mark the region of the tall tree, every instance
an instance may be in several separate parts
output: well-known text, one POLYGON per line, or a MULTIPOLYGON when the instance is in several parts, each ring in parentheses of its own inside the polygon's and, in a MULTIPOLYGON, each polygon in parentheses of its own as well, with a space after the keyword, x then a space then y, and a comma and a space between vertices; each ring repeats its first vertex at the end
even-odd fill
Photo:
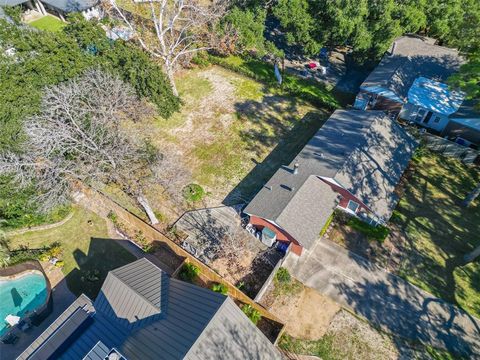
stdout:
POLYGON ((6 152, 0 155, 0 173, 11 174, 21 187, 35 186, 38 190, 34 200, 41 205, 41 210, 47 211, 59 205, 69 202, 73 181, 80 180, 88 184, 115 182, 124 187, 128 187, 149 216, 152 223, 158 222, 146 200, 141 186, 127 186, 127 180, 132 183, 141 184, 135 177, 145 177, 141 169, 148 168, 155 158, 143 139, 134 136, 131 131, 125 129, 126 122, 139 120, 147 106, 139 102, 132 88, 119 79, 98 70, 90 70, 77 79, 48 88, 44 92, 40 113, 25 120, 24 126, 27 137, 26 147, 22 153, 6 152))
POLYGON ((213 47, 209 40, 212 32, 218 22, 226 12, 226 0, 215 0, 209 3, 198 0, 163 0, 159 1, 151 0, 139 5, 144 6, 143 10, 148 13, 148 21, 139 16, 133 17, 127 14, 115 0, 110 0, 111 9, 135 34, 140 45, 153 56, 161 59, 175 95, 179 96, 174 79, 174 73, 179 62, 189 56, 199 51, 209 49, 213 47))
POLYGON ((287 44, 300 46, 306 54, 312 55, 318 53, 321 47, 321 45, 315 37, 316 26, 315 25, 316 20, 313 18, 308 0, 278 0, 277 4, 273 7, 273 13, 280 23, 286 34, 287 44))

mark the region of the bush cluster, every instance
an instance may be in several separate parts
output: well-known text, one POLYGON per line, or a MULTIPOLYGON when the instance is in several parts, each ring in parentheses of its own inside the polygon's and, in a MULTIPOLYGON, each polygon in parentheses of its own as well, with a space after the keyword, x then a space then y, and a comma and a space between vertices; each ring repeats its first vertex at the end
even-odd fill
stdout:
POLYGON ((389 234, 390 230, 386 227, 382 225, 373 226, 353 216, 347 223, 347 225, 356 230, 366 235, 369 239, 373 239, 378 241, 383 242, 389 234))
POLYGON ((211 286, 212 291, 223 294, 223 295, 227 295, 228 293, 228 288, 225 284, 221 283, 216 283, 211 286))
POLYGON ((200 274, 200 269, 196 265, 189 263, 185 263, 182 267, 179 273, 179 278, 184 281, 191 282, 200 274))
POLYGON ((241 309, 250 320, 256 325, 258 324, 262 317, 258 310, 257 310, 252 306, 249 304, 244 304, 241 308, 241 309))

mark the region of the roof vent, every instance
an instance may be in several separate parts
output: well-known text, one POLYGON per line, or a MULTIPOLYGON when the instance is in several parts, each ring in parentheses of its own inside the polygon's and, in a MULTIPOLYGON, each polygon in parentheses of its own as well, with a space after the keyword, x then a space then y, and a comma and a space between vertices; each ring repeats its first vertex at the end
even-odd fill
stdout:
POLYGON ((298 174, 299 163, 295 163, 294 165, 294 169, 293 172, 295 175, 298 174))

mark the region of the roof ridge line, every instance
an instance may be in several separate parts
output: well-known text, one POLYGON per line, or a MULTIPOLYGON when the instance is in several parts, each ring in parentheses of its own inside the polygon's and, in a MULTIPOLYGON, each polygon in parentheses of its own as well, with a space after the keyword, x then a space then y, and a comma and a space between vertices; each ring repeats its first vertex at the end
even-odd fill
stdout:
POLYGON ((110 274, 127 287, 132 290, 135 294, 141 298, 150 306, 160 314, 161 314, 161 309, 156 307, 155 305, 151 303, 148 299, 130 286, 123 280, 116 275, 115 275, 112 271, 108 273, 110 274))

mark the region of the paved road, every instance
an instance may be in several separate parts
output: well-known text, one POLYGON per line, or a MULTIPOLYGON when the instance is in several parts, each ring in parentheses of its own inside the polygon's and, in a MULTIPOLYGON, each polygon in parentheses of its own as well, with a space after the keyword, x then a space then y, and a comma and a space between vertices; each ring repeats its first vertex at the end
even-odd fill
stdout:
POLYGON ((480 358, 480 320, 472 317, 456 307, 445 302, 376 266, 365 259, 327 240, 318 240, 314 248, 298 257, 290 253, 284 264, 294 276, 305 284, 332 298, 344 306, 348 307, 374 324, 391 333, 438 347, 446 348, 456 353, 466 355, 470 358, 480 358))

